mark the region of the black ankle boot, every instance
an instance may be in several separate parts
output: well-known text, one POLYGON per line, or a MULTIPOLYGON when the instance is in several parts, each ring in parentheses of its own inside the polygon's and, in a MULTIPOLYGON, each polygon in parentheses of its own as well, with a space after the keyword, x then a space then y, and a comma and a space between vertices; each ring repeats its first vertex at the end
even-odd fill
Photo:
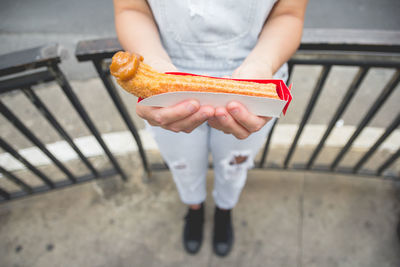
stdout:
POLYGON ((231 250, 233 244, 234 238, 233 228, 231 220, 231 210, 222 210, 217 207, 216 206, 214 218, 213 242, 213 248, 216 255, 220 256, 224 256, 228 255, 231 250))
POLYGON ((185 222, 183 236, 183 241, 185 249, 188 253, 193 254, 197 253, 200 249, 202 243, 203 235, 204 213, 204 205, 202 202, 200 209, 197 210, 189 209, 185 218, 185 222))

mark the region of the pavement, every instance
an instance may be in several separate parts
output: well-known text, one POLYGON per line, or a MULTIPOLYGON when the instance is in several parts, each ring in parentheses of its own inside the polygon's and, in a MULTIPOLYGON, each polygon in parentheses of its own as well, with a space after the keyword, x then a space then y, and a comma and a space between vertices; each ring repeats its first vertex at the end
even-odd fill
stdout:
MULTIPOLYGON (((317 267, 346 266, 353 267, 400 266, 399 242, 396 233, 399 209, 399 189, 396 183, 363 177, 352 177, 339 175, 265 170, 251 170, 239 203, 232 213, 236 239, 232 253, 226 259, 213 255, 211 243, 212 219, 214 206, 211 195, 213 171, 208 172, 208 197, 206 203, 206 217, 204 242, 200 252, 193 256, 185 253, 182 246, 181 235, 186 208, 180 201, 170 174, 166 171, 154 173, 151 183, 142 184, 140 166, 136 153, 117 158, 129 175, 129 182, 124 182, 117 176, 15 201, 0 205, 0 266, 56 267, 61 266, 224 266, 298 266, 317 267)), ((97 167, 103 167, 104 161, 100 158, 95 160, 97 167)), ((48 167, 42 167, 43 171, 52 172, 48 167)))

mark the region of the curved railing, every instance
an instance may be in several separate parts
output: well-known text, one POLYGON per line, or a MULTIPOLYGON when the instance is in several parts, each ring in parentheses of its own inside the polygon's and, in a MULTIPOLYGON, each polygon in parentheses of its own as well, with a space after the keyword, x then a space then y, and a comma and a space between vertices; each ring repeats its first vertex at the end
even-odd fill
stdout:
MULTIPOLYGON (((277 121, 269 134, 260 159, 255 166, 259 168, 320 171, 394 179, 399 179, 399 173, 385 172, 400 156, 399 143, 393 153, 379 166, 373 170, 363 168, 366 162, 398 127, 400 122, 400 111, 387 126, 382 135, 367 150, 352 167, 341 168, 340 164, 356 140, 397 88, 400 80, 400 32, 332 30, 316 30, 305 30, 301 46, 289 63, 289 73, 298 65, 317 65, 322 67, 309 101, 305 108, 296 133, 281 164, 269 162, 267 158, 277 121), (298 148, 299 140, 317 104, 319 98, 326 85, 328 75, 334 66, 351 66, 359 68, 357 72, 329 122, 321 138, 304 164, 292 163, 294 151, 298 148), (383 87, 380 94, 362 118, 355 130, 330 164, 324 165, 316 164, 316 159, 324 147, 336 124, 346 110, 363 81, 368 76, 370 68, 385 68, 394 70, 392 77, 383 87)), ((126 174, 102 138, 93 121, 72 88, 69 82, 59 66, 64 57, 65 51, 58 45, 54 44, 0 56, 0 94, 15 91, 22 91, 42 115, 77 154, 87 169, 88 173, 77 177, 51 153, 36 135, 15 115, 13 111, 0 101, 0 113, 10 122, 29 140, 48 157, 57 168, 65 174, 65 180, 55 182, 32 164, 17 151, 10 142, 0 137, 0 147, 15 158, 42 181, 42 185, 35 187, 30 186, 4 166, 0 166, 0 173, 7 179, 19 187, 21 191, 9 192, 0 186, 0 195, 3 201, 80 183, 117 174, 126 180, 126 174), (50 82, 57 83, 84 123, 101 147, 111 163, 112 168, 100 170, 96 169, 84 155, 69 135, 35 92, 34 85, 50 82)), ((157 164, 148 162, 138 131, 119 95, 108 71, 110 57, 121 48, 117 40, 112 38, 98 40, 82 41, 77 44, 75 55, 79 61, 91 61, 114 104, 137 144, 146 180, 150 179, 151 171, 167 169, 166 164, 157 164)))

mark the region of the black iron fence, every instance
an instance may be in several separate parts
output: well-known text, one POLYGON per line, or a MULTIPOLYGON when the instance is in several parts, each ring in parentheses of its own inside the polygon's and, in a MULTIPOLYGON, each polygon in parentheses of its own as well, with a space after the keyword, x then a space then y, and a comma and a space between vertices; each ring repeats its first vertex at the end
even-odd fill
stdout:
MULTIPOLYGON (((289 72, 291 73, 294 65, 323 65, 322 69, 308 105, 300 122, 298 130, 282 165, 277 167, 287 169, 300 137, 316 105, 318 99, 323 89, 328 76, 333 66, 357 66, 358 70, 340 104, 330 121, 328 126, 318 144, 312 153, 306 164, 293 164, 293 169, 314 170, 328 172, 336 172, 346 174, 359 174, 373 176, 381 176, 384 170, 388 168, 399 156, 400 148, 375 170, 364 170, 360 173, 361 168, 379 147, 400 124, 400 110, 381 136, 369 149, 354 166, 345 168, 337 168, 356 139, 379 111, 399 84, 400 78, 400 32, 375 32, 343 31, 316 31, 305 32, 305 38, 310 40, 300 47, 299 52, 289 61, 289 72), (329 165, 314 165, 315 160, 325 144, 334 127, 346 110, 369 71, 372 67, 386 68, 395 70, 394 74, 382 90, 380 94, 364 116, 347 142, 329 165), (338 36, 342 36, 340 42, 334 41, 338 36)), ((388 174, 387 178, 398 178, 397 174, 388 174)), ((268 149, 269 142, 266 143, 263 155, 268 149)), ((264 166, 265 155, 259 166, 264 166)), ((272 130, 269 139, 272 134, 272 130)))
POLYGON ((118 173, 125 180, 126 176, 115 157, 111 152, 103 140, 99 132, 87 112, 74 92, 69 82, 61 70, 58 65, 61 61, 61 57, 64 51, 57 45, 51 45, 42 47, 26 50, 5 55, 0 57, 0 93, 2 94, 16 90, 21 90, 37 109, 47 120, 54 128, 62 138, 66 141, 77 154, 88 170, 87 174, 77 177, 61 162, 53 155, 33 132, 28 129, 25 125, 5 104, 0 101, 0 113, 11 123, 29 140, 43 152, 66 176, 65 180, 55 182, 49 177, 37 168, 21 155, 14 147, 0 136, 0 147, 11 155, 20 162, 43 182, 43 185, 35 187, 30 186, 14 174, 7 170, 7 166, 0 167, 0 171, 4 177, 8 179, 21 188, 21 191, 13 192, 8 192, 4 189, 0 187, 0 194, 3 198, 2 201, 59 188, 88 181, 93 179, 106 177, 118 173), (95 138, 112 164, 113 168, 101 170, 97 170, 82 153, 64 128, 60 124, 57 119, 40 99, 32 88, 35 85, 54 81, 58 84, 87 127, 95 138))
MULTIPOLYGON (((339 164, 350 149, 355 141, 393 93, 400 81, 400 32, 374 32, 344 31, 311 30, 305 31, 302 44, 299 50, 289 63, 290 75, 295 65, 315 65, 322 66, 321 72, 301 120, 297 131, 283 162, 279 164, 267 162, 267 157, 275 127, 278 121, 274 125, 268 137, 260 161, 256 163, 258 168, 317 171, 400 179, 398 174, 384 174, 385 170, 399 158, 400 148, 383 162, 377 169, 370 170, 360 169, 400 124, 400 111, 384 132, 352 168, 339 168, 339 164), (305 164, 290 163, 304 129, 308 122, 323 90, 328 76, 333 66, 356 66, 358 70, 318 144, 305 164), (335 125, 344 113, 371 68, 376 67, 396 70, 392 77, 382 90, 378 97, 366 113, 347 142, 329 165, 319 165, 314 162, 323 148, 335 125)), ((76 177, 46 147, 34 133, 30 131, 16 115, 0 101, 0 112, 8 120, 27 138, 41 150, 66 176, 66 180, 55 182, 35 167, 28 161, 8 142, 0 137, 0 147, 11 155, 42 180, 43 186, 32 187, 25 183, 13 173, 7 170, 7 166, 0 166, 0 171, 4 177, 17 185, 21 190, 17 192, 9 192, 0 187, 0 195, 3 201, 104 177, 118 174, 125 180, 126 176, 120 165, 103 140, 99 132, 59 67, 63 52, 57 44, 42 47, 0 56, 0 94, 16 90, 22 91, 32 103, 76 153, 87 168, 88 173, 82 176, 76 177), (109 169, 97 170, 82 153, 65 130, 37 95, 32 86, 48 82, 56 82, 60 87, 85 124, 102 148, 113 166, 109 169)), ((137 144, 146 179, 150 179, 151 171, 163 170, 168 167, 164 164, 149 163, 137 130, 117 91, 108 69, 111 56, 122 48, 116 39, 103 39, 79 42, 76 49, 76 56, 79 61, 91 61, 118 111, 137 144)))

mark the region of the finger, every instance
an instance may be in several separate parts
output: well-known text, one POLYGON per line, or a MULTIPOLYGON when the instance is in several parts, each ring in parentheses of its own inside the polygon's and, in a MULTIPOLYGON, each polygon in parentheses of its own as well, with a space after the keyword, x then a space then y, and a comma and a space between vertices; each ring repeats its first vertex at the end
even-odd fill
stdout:
POLYGON ((141 117, 142 118, 147 120, 149 116, 149 114, 155 110, 160 109, 160 107, 155 107, 140 105, 136 105, 136 111, 137 115, 141 117))
POLYGON ((240 139, 244 139, 248 137, 251 133, 248 131, 234 120, 232 116, 229 114, 225 108, 220 107, 216 109, 215 114, 216 117, 224 132, 233 134, 236 138, 240 139))
POLYGON ((220 124, 215 116, 214 116, 212 118, 211 116, 208 120, 208 123, 211 127, 222 131, 223 129, 222 130, 222 125, 220 124))
POLYGON ((149 120, 153 122, 158 126, 164 126, 183 119, 189 116, 194 113, 198 110, 200 106, 198 101, 194 100, 188 100, 171 107, 160 108, 151 111, 149 115, 149 120))
POLYGON ((235 121, 245 128, 248 131, 252 133, 257 131, 261 129, 271 118, 272 117, 264 117, 258 116, 250 112, 241 104, 235 101, 231 102, 227 105, 227 109, 229 113, 233 117, 235 121))
POLYGON ((206 121, 206 120, 214 115, 214 108, 210 106, 202 106, 197 112, 181 120, 165 126, 163 126, 163 128, 174 131, 174 132, 178 132, 182 131, 188 133, 192 132, 193 130, 206 121))
POLYGON ((155 107, 140 105, 136 105, 136 112, 139 117, 148 121, 150 125, 155 126, 159 125, 154 121, 151 118, 150 114, 154 113, 155 111, 156 110, 161 108, 159 107, 155 107))

